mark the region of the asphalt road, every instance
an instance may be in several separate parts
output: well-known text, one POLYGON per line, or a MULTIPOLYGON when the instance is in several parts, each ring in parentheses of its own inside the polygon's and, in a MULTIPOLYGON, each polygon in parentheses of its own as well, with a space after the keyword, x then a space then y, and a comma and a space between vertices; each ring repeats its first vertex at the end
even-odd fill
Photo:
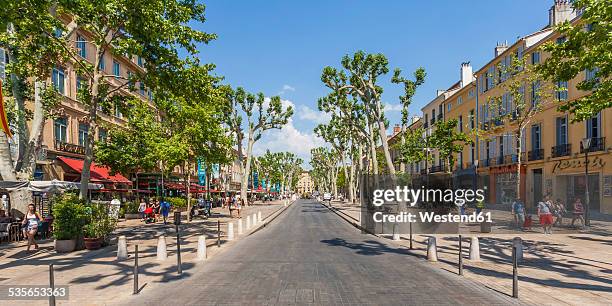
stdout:
POLYGON ((222 305, 331 304, 364 305, 397 305, 412 304, 425 305, 458 304, 481 305, 505 305, 517 302, 511 298, 438 268, 406 254, 403 249, 388 244, 382 239, 363 234, 320 204, 309 200, 299 200, 269 225, 248 237, 243 237, 234 245, 193 270, 190 277, 157 286, 153 292, 146 289, 128 304, 165 305, 200 305, 205 304, 222 305))

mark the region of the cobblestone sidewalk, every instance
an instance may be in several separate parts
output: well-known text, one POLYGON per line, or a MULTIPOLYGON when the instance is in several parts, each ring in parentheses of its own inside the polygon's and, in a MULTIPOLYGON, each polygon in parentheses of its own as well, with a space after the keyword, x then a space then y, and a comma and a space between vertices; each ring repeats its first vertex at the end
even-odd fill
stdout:
MULTIPOLYGON (((539 227, 535 227, 531 232, 508 234, 487 234, 473 232, 463 238, 464 270, 465 277, 476 281, 484 286, 508 295, 512 294, 512 239, 517 236, 523 238, 524 252, 524 259, 519 268, 519 300, 532 304, 547 305, 609 305, 612 298, 612 222, 592 221, 591 232, 586 234, 576 230, 544 235, 539 227), (470 236, 479 236, 480 244, 481 262, 468 261, 470 236)), ((406 250, 411 254, 426 259, 427 238, 433 236, 437 237, 438 255, 439 261, 431 264, 453 273, 457 273, 458 251, 458 236, 443 235, 413 235, 413 250, 406 250)), ((331 205, 350 222, 359 223, 360 206, 332 201, 331 205)), ((505 226, 512 218, 509 212, 496 212, 496 223, 505 226)), ((401 240, 393 242, 409 249, 409 235, 401 235, 401 240)), ((502 227, 498 232, 504 232, 502 227)))
MULTIPOLYGON (((58 305, 110 305, 130 296, 133 290, 133 257, 134 245, 139 245, 139 279, 141 294, 154 290, 157 283, 178 281, 176 262, 176 232, 172 223, 145 224, 136 219, 120 223, 114 235, 126 235, 128 242, 129 259, 121 261, 116 260, 116 245, 111 245, 102 249, 93 251, 82 250, 66 254, 60 254, 53 252, 51 240, 41 244, 37 253, 27 253, 23 247, 4 248, 0 250, 0 285, 47 285, 49 281, 48 274, 48 265, 53 263, 55 267, 55 285, 69 285, 70 301, 58 301, 58 305), (168 259, 161 262, 156 259, 157 238, 161 235, 166 235, 168 259)), ((197 264, 196 255, 198 236, 204 234, 207 238, 208 256, 212 257, 234 243, 226 240, 227 222, 234 222, 235 240, 246 236, 256 228, 246 231, 246 217, 261 212, 264 223, 274 215, 280 213, 284 206, 280 200, 246 207, 242 210, 243 234, 238 238, 237 225, 238 218, 230 218, 228 209, 214 208, 212 217, 206 220, 196 219, 190 223, 181 226, 181 253, 183 277, 189 277, 197 264), (217 220, 221 225, 221 248, 217 248, 217 220)), ((48 301, 11 301, 11 305, 47 305, 48 301)))

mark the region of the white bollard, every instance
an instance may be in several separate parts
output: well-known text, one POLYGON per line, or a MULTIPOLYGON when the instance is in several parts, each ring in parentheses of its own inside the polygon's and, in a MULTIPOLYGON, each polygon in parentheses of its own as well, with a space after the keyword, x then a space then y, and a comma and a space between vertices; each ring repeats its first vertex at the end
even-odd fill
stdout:
POLYGON ((232 241, 234 238, 233 222, 228 222, 227 229, 227 239, 228 241, 232 241))
POLYGON ((287 200, 283 200, 284 207, 288 206, 287 205, 287 200))
POLYGON ((472 261, 480 261, 479 241, 478 237, 472 235, 470 243, 469 259, 472 261))
POLYGON ((243 224, 242 219, 238 219, 238 235, 242 235, 243 233, 243 224))
POLYGON ((397 225, 395 224, 394 223, 393 230, 392 240, 397 241, 401 240, 400 239, 400 234, 396 232, 397 228, 397 225))
POLYGON ((258 223, 261 223, 262 221, 262 215, 260 211, 257 213, 258 217, 258 223))
POLYGON ((253 227, 254 226, 256 226, 258 224, 257 219, 257 215, 255 212, 252 216, 253 227))
POLYGON ((436 238, 434 237, 430 237, 428 238, 427 253, 427 257, 428 261, 437 262, 438 260, 437 255, 436 238))
POLYGON ((251 227, 251 216, 249 215, 247 215, 246 224, 246 228, 248 231, 251 227))
POLYGON ((166 240, 164 235, 160 235, 162 236, 159 236, 157 246, 157 260, 162 261, 167 259, 167 249, 166 240))
POLYGON ((519 237, 514 237, 513 240, 512 246, 515 247, 516 247, 517 251, 516 250, 517 261, 518 263, 522 262, 523 258, 523 248, 522 239, 519 237))
POLYGON ((119 236, 118 238, 117 255, 117 259, 120 260, 126 259, 128 258, 127 243, 127 238, 124 236, 119 236))
POLYGON ((206 239, 204 235, 200 235, 198 239, 197 258, 199 260, 205 260, 207 257, 206 243, 206 239))

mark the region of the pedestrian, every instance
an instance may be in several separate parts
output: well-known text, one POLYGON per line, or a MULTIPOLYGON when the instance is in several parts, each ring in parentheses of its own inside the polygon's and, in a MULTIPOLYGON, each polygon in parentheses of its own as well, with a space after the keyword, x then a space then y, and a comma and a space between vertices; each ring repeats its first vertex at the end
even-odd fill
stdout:
POLYGON ((480 200, 482 201, 478 201, 476 205, 476 213, 479 214, 480 214, 485 207, 485 205, 484 200, 480 200))
POLYGON ((553 221, 553 217, 549 205, 545 202, 549 201, 547 196, 544 200, 539 202, 537 208, 537 213, 539 217, 540 223, 544 230, 544 234, 552 234, 552 232, 551 228, 553 221))
POLYGON ((171 204, 169 202, 162 199, 160 204, 160 208, 163 219, 164 224, 167 224, 167 221, 169 213, 171 208, 171 204))
POLYGON ((553 213, 556 218, 553 224, 553 226, 562 226, 563 216, 566 212, 567 212, 564 204, 561 199, 557 199, 554 203, 554 208, 553 213))
POLYGON ((28 204, 28 210, 22 222, 23 230, 23 234, 28 240, 27 251, 30 251, 31 244, 34 244, 34 250, 38 249, 39 247, 35 240, 35 236, 38 230, 38 227, 42 219, 40 215, 36 210, 34 204, 28 204))
POLYGON ((576 220, 580 220, 583 228, 585 224, 584 215, 584 208, 580 198, 578 197, 577 196, 573 205, 573 215, 571 225, 572 227, 576 226, 574 224, 576 220))
POLYGON ((154 220, 155 224, 158 220, 157 219, 157 217, 160 213, 161 215, 161 206, 159 202, 158 201, 154 201, 153 204, 154 220))
POLYGON ((11 218, 8 216, 6 214, 5 210, 0 210, 0 223, 9 223, 11 222, 11 218))
POLYGON ((521 200, 520 198, 517 198, 512 205, 512 213, 517 228, 522 229, 525 223, 525 209, 524 204, 521 200))
POLYGON ((138 209, 138 213, 139 212, 141 217, 141 221, 145 221, 145 215, 144 211, 146 210, 147 206, 146 201, 145 203, 144 199, 141 199, 138 209))

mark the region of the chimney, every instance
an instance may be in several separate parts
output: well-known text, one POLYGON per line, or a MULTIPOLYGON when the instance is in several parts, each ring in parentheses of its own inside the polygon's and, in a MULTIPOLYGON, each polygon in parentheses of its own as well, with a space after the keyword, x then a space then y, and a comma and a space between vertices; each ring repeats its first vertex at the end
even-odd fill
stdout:
POLYGON ((470 62, 463 62, 461 65, 460 72, 461 76, 460 87, 462 88, 467 85, 471 83, 473 79, 473 73, 472 68, 470 64, 470 62))
POLYGON ((501 43, 498 42, 496 45, 495 49, 495 53, 494 56, 496 57, 498 56, 506 50, 508 49, 508 44, 506 40, 505 42, 501 43))
POLYGON ((565 21, 568 21, 573 19, 577 16, 576 12, 571 5, 570 0, 555 0, 553 6, 549 10, 549 28, 565 21))
POLYGON ((445 90, 440 90, 440 89, 436 91, 436 97, 437 97, 445 93, 447 91, 445 90))
POLYGON ((401 130, 400 126, 399 124, 395 124, 394 128, 393 129, 393 135, 398 134, 401 130))

